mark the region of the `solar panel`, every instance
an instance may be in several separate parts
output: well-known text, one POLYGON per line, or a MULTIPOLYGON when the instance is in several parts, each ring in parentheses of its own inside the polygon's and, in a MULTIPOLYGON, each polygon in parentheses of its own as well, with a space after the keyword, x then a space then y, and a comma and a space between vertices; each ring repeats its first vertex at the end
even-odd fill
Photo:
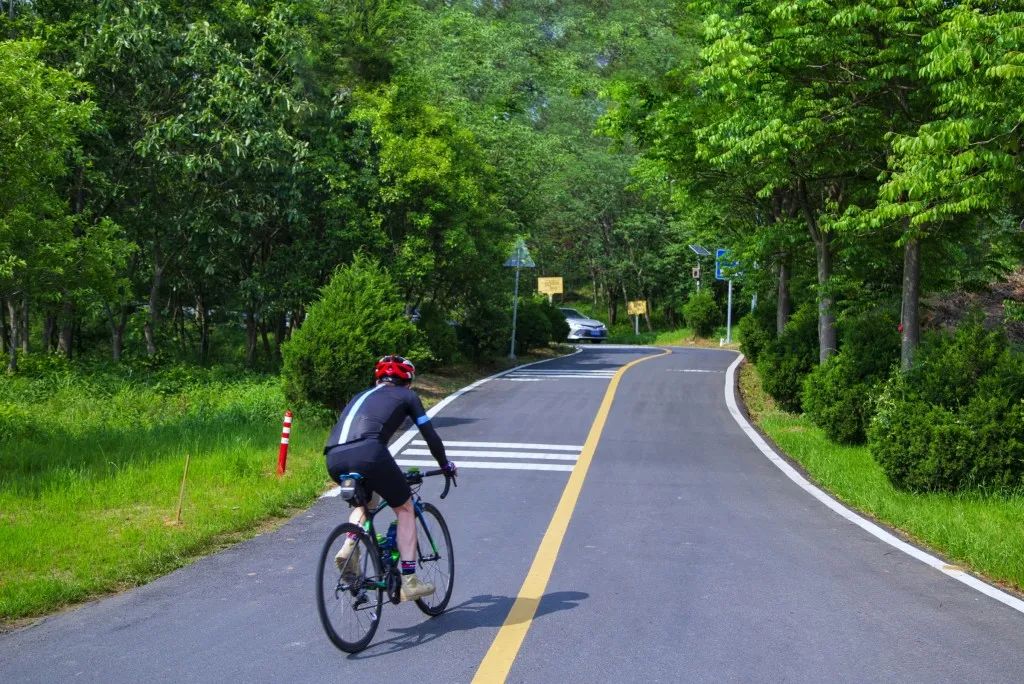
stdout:
POLYGON ((712 254, 706 249, 698 244, 694 244, 688 246, 695 254, 702 257, 709 256, 712 254))

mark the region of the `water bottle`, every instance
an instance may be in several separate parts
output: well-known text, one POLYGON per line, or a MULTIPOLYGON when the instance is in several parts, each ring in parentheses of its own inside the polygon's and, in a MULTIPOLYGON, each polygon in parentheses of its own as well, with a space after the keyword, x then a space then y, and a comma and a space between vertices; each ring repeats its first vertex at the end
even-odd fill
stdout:
POLYGON ((390 550, 396 548, 397 526, 397 521, 392 521, 387 529, 386 538, 386 543, 385 548, 390 550))

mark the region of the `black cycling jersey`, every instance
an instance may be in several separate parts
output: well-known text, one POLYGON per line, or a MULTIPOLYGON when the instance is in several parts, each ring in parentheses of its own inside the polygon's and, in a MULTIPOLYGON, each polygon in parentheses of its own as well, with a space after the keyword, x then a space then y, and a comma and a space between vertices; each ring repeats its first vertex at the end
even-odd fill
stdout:
POLYGON ((442 467, 448 464, 443 444, 432 425, 417 394, 407 387, 388 383, 381 383, 353 397, 341 413, 327 440, 324 449, 325 453, 337 446, 365 440, 372 440, 386 446, 406 418, 410 418, 418 427, 432 454, 442 467))

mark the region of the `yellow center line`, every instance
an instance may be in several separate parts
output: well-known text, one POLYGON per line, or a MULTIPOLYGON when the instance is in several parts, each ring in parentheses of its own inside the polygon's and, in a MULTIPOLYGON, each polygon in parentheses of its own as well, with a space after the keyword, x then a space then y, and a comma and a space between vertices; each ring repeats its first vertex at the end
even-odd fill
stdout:
POLYGON ((513 606, 475 674, 473 683, 488 684, 505 681, 534 617, 545 591, 563 540, 610 411, 620 381, 627 370, 641 362, 671 354, 670 350, 662 349, 662 353, 637 359, 620 368, 609 384, 575 468, 572 473, 513 606))

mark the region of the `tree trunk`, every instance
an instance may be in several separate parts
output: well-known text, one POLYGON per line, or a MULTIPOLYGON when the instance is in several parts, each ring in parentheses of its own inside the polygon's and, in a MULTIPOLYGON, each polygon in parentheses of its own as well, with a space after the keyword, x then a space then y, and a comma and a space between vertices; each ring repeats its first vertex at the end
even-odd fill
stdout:
POLYGON ((200 293, 196 297, 196 318, 200 333, 199 350, 200 363, 204 365, 208 362, 210 348, 209 339, 209 320, 205 303, 205 299, 200 293))
POLYGON ((276 317, 274 350, 277 358, 281 358, 281 347, 286 338, 288 329, 287 326, 287 317, 283 312, 276 317))
POLYGON ((257 339, 257 324, 255 314, 252 310, 246 310, 246 365, 252 368, 255 364, 255 359, 257 339))
POLYGON ((53 348, 53 340, 56 329, 56 317, 50 313, 44 316, 41 340, 42 351, 49 354, 53 348))
POLYGON ((832 297, 826 293, 831 275, 832 258, 830 240, 827 234, 821 233, 821 240, 815 242, 819 290, 818 299, 819 363, 823 363, 837 350, 837 336, 834 315, 832 311, 832 297))
POLYGON ((153 273, 149 299, 149 315, 144 327, 144 334, 148 356, 156 356, 157 348, 155 338, 160 316, 158 298, 164 272, 164 266, 161 262, 161 255, 159 247, 154 247, 153 273))
POLYGON ((0 298, 0 352, 6 354, 8 350, 12 345, 6 317, 4 313, 6 310, 6 298, 0 298))
POLYGON ((782 259, 779 264, 778 287, 776 320, 777 336, 781 335, 785 326, 789 320, 792 310, 792 306, 789 289, 790 272, 788 262, 788 255, 783 255, 782 259))
POLYGON ((10 323, 9 325, 10 335, 7 341, 8 361, 8 373, 13 373, 17 372, 17 358, 18 336, 19 328, 17 324, 17 306, 12 300, 8 299, 6 305, 10 323))
POLYGON ((835 320, 832 310, 832 296, 827 294, 832 266, 832 254, 829 234, 822 230, 807 195, 806 184, 800 180, 798 187, 802 208, 811 238, 815 246, 818 282, 818 317, 819 363, 823 363, 836 351, 837 343, 835 320))
POLYGON ((28 294, 22 296, 21 309, 21 325, 20 340, 22 352, 26 354, 30 352, 30 337, 29 333, 30 329, 29 320, 30 308, 28 294))
POLYGON ((918 238, 912 238, 905 246, 903 279, 902 286, 902 302, 901 325, 902 329, 901 348, 901 368, 908 371, 912 366, 915 352, 920 342, 920 321, 919 312, 920 290, 920 242, 918 238))
POLYGON ((60 325, 60 332, 58 346, 58 350, 68 358, 72 358, 73 352, 73 337, 75 310, 74 304, 71 300, 69 295, 65 293, 61 308, 60 325))

